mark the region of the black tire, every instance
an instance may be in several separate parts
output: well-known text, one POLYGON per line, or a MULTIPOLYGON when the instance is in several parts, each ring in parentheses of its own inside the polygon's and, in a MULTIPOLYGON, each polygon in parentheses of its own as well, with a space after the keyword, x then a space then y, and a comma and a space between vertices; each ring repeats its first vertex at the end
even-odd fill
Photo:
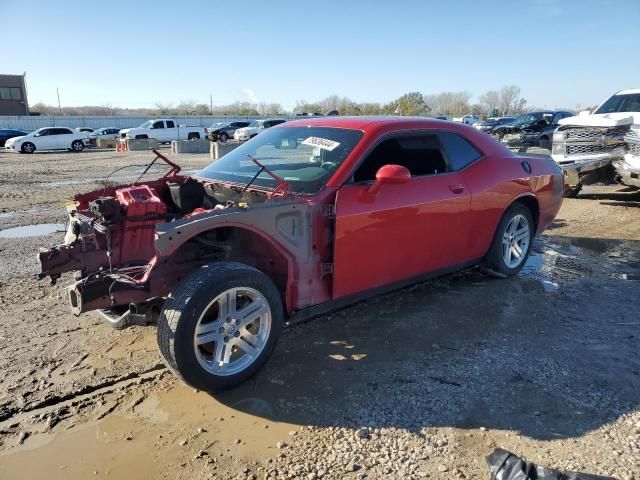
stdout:
POLYGON ((196 139, 200 139, 200 137, 199 133, 195 132, 197 133, 189 133, 187 139, 190 140, 196 139))
POLYGON ((252 134, 251 136, 250 134, 250 139, 254 138, 254 137, 258 135, 256 134, 252 134))
POLYGON ((137 135, 136 134, 135 139, 147 139, 149 138, 148 135, 144 134, 145 135, 137 135))
POLYGON ((244 264, 232 262, 216 262, 202 267, 193 272, 174 288, 166 300, 158 321, 157 340, 159 349, 164 361, 170 370, 185 382, 193 387, 210 392, 216 392, 238 385, 253 376, 265 363, 273 351, 282 328, 284 315, 282 301, 279 291, 269 277, 258 270, 244 264), (230 289, 241 287, 250 288, 258 291, 266 299, 271 311, 271 327, 263 349, 245 369, 230 375, 217 375, 204 369, 198 360, 194 343, 194 335, 199 318, 218 295, 230 289))
POLYGON ((496 230, 492 243, 488 252, 484 259, 483 266, 490 275, 501 278, 505 278, 517 275, 525 264, 527 260, 531 250, 535 229, 532 212, 524 204, 516 202, 510 206, 504 214, 496 230), (529 239, 525 253, 516 266, 512 267, 506 264, 503 255, 503 240, 507 227, 510 223, 517 215, 522 215, 528 223, 529 231, 529 239))
POLYGON ((80 140, 76 140, 72 142, 71 146, 71 150, 74 152, 82 152, 84 148, 84 143, 80 140))
POLYGON ((578 184, 577 186, 573 187, 566 187, 563 196, 566 198, 576 198, 579 194, 582 188, 582 184, 578 184))
POLYGON ((229 138, 227 134, 223 132, 218 135, 218 141, 222 142, 226 142, 228 139, 229 138))
POLYGON ((32 153, 36 151, 36 148, 34 144, 30 142, 26 142, 22 144, 21 149, 21 153, 31 154, 32 153))

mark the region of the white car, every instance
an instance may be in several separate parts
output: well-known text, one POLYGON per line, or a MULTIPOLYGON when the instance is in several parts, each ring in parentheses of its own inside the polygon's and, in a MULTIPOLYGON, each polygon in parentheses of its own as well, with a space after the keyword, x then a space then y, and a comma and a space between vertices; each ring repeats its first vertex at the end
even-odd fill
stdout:
POLYGON ((32 153, 36 151, 51 150, 68 150, 77 152, 81 152, 89 142, 88 134, 85 132, 79 132, 70 128, 62 127, 45 127, 34 131, 24 136, 16 137, 9 139, 5 144, 5 150, 13 151, 19 153, 32 153))
POLYGON ((113 127, 102 127, 104 128, 99 128, 89 133, 89 138, 91 143, 95 143, 97 139, 116 139, 120 138, 120 129, 113 127))
POLYGON ((234 133, 234 140, 239 141, 246 141, 254 137, 258 134, 263 130, 271 127, 286 122, 282 119, 268 119, 266 120, 255 120, 250 123, 247 127, 237 129, 234 133))
POLYGON ((176 121, 172 119, 155 119, 153 120, 148 120, 138 127, 120 130, 120 137, 128 139, 155 139, 161 142, 170 142, 174 140, 183 140, 202 139, 206 138, 205 128, 193 126, 177 125, 176 121))

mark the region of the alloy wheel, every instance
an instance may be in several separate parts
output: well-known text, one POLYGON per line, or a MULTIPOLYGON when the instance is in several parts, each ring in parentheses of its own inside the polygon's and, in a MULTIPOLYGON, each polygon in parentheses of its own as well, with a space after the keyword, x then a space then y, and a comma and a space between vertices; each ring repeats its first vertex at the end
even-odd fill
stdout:
POLYGON ((220 376, 232 375, 244 370, 253 363, 265 347, 269 338, 272 320, 271 309, 267 300, 259 291, 251 288, 232 288, 218 295, 204 310, 197 323, 194 335, 194 347, 197 360, 204 369, 213 374, 220 376))
POLYGON ((510 268, 515 268, 519 266, 527 255, 530 243, 530 228, 528 219, 523 214, 517 214, 509 222, 503 236, 502 249, 502 255, 505 265, 510 268))

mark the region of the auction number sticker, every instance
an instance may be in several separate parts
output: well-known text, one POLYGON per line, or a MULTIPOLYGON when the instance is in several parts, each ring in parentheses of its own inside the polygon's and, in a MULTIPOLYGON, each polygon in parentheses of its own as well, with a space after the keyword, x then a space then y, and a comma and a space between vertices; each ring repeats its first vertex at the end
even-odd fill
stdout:
POLYGON ((341 144, 335 141, 323 138, 317 137, 310 137, 301 142, 303 144, 321 148, 329 151, 333 150, 341 144))

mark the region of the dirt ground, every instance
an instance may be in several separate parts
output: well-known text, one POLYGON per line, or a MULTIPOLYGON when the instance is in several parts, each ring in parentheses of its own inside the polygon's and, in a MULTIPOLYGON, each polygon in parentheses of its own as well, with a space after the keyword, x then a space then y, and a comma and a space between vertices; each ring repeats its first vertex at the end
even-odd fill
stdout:
MULTIPOLYGON (((135 327, 115 332, 90 313, 76 318, 69 311, 64 289, 72 277, 63 277, 56 287, 35 279, 37 248, 62 241, 63 202, 77 192, 98 188, 112 170, 134 164, 111 175, 122 182, 135 180, 152 153, 90 152, 80 154, 58 153, 29 155, 0 154, 0 479, 160 478, 164 479, 239 478, 315 479, 320 478, 490 478, 484 457, 497 446, 551 467, 640 480, 640 207, 640 195, 615 186, 587 188, 578 199, 566 199, 554 225, 535 241, 533 254, 520 276, 505 280, 490 279, 473 269, 370 300, 285 331, 272 359, 256 377, 233 391, 214 396, 185 387, 166 371, 155 348, 155 327, 135 327)), ((170 156, 191 173, 209 163, 208 154, 170 156)))

